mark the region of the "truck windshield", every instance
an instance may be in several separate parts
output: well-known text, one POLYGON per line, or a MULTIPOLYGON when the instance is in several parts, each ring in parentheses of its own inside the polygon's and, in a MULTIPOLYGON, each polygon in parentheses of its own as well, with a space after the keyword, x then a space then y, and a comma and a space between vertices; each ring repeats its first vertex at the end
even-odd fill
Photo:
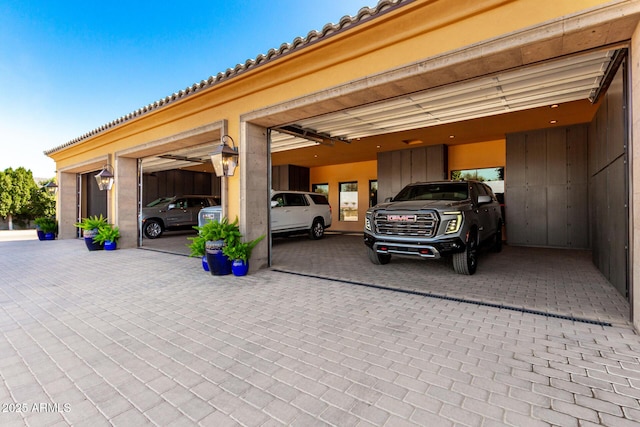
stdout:
POLYGON ((434 183, 432 184, 425 184, 411 185, 404 188, 392 201, 431 200, 446 200, 457 201, 466 200, 468 197, 468 183, 434 183))

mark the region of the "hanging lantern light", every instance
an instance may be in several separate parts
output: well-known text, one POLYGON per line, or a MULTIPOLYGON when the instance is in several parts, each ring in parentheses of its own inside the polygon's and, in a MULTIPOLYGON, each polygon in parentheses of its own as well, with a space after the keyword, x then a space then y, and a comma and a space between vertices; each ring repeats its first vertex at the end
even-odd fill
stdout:
POLYGON ((111 190, 114 180, 113 167, 107 163, 100 172, 94 176, 96 180, 98 186, 100 190, 111 190))
POLYGON ((58 185, 53 181, 49 181, 48 183, 43 186, 43 187, 48 193, 53 195, 57 193, 58 189, 58 185))
POLYGON ((226 177, 233 176, 238 163, 239 154, 236 145, 235 147, 235 142, 231 136, 227 135, 223 135, 220 141, 220 145, 216 147, 210 155, 216 176, 221 177, 226 177), (228 146, 225 142, 229 140, 233 143, 233 148, 228 146))

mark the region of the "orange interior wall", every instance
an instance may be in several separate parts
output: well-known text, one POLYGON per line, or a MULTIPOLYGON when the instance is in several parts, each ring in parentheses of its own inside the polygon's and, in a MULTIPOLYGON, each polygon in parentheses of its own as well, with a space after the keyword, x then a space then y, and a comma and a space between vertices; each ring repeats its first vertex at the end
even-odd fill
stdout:
POLYGON ((506 166, 506 140, 502 139, 499 140, 476 143, 456 145, 452 145, 448 147, 448 171, 465 169, 488 168, 502 166, 506 166))
POLYGON ((332 208, 332 225, 328 231, 362 232, 364 225, 364 217, 369 205, 369 181, 377 179, 377 161, 363 162, 335 165, 310 168, 310 184, 329 184, 329 201, 332 208), (339 221, 339 184, 342 182, 353 182, 358 181, 358 221, 348 222, 339 221))
MULTIPOLYGON (((377 180, 377 161, 362 162, 316 167, 310 169, 310 184, 329 184, 329 199, 332 209, 332 225, 329 231, 362 232, 364 224, 364 216, 369 204, 369 180, 377 180), (339 221, 339 183, 344 182, 353 182, 358 181, 358 221, 350 222, 339 221)), ((449 171, 454 170, 506 166, 506 140, 499 140, 459 145, 448 146, 448 165, 449 171)))

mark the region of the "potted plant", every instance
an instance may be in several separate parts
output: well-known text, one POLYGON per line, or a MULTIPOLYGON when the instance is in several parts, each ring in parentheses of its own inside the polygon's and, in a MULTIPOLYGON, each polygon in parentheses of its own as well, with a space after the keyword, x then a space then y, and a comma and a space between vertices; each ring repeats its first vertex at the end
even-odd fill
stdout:
POLYGON ((105 250, 115 250, 117 247, 117 242, 120 237, 119 227, 115 226, 111 224, 107 224, 99 227, 98 232, 94 238, 93 237, 93 242, 99 244, 103 246, 105 250))
POLYGON ((107 220, 101 213, 99 217, 96 215, 85 218, 80 222, 73 225, 83 230, 83 235, 87 248, 91 251, 103 249, 103 247, 101 244, 94 242, 94 239, 98 233, 100 227, 108 224, 107 220))
POLYGON ((223 253, 230 259, 232 260, 232 273, 236 276, 243 276, 247 274, 249 266, 248 262, 253 249, 265 236, 265 234, 249 242, 242 242, 238 241, 234 244, 225 246, 222 249, 223 253))
POLYGON ((35 219, 36 227, 38 235, 39 240, 54 240, 57 229, 57 222, 54 218, 46 217, 40 217, 35 219))
POLYGON ((188 238, 193 241, 189 246, 192 252, 192 256, 199 256, 203 251, 202 246, 204 242, 204 253, 206 257, 208 268, 212 275, 224 275, 231 274, 231 261, 222 251, 223 247, 229 245, 235 245, 241 237, 238 226, 238 219, 231 223, 225 217, 220 220, 209 221, 200 226, 193 227, 199 232, 198 237, 188 238))
MULTIPOLYGON (((189 237, 188 240, 191 240, 191 243, 187 245, 190 250, 189 256, 194 257, 200 257, 202 261, 202 266, 204 270, 208 272, 209 270, 205 249, 206 245, 206 241, 204 237, 200 233, 195 237, 189 237)), ((196 229, 202 228, 197 226, 192 227, 196 229)))

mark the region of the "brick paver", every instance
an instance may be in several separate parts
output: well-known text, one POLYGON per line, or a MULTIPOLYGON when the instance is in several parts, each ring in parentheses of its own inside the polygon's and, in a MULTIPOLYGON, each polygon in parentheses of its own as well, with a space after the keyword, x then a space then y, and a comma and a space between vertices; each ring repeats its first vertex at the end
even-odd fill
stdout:
MULTIPOLYGON (((46 425, 245 425, 325 425, 348 426, 456 425, 637 425, 640 411, 640 340, 616 306, 621 300, 599 302, 598 317, 613 320, 613 326, 604 326, 479 305, 266 270, 244 277, 215 277, 202 271, 198 259, 136 249, 88 252, 80 240, 0 242, 0 425, 46 425)), ((491 281, 497 295, 517 281, 515 273, 494 274, 492 268, 508 268, 499 257, 485 259, 477 277, 464 278, 465 297, 488 298, 489 286, 478 283, 491 281)), ((590 315, 605 288, 592 269, 575 274, 587 282, 578 300, 589 305, 578 314, 590 315)), ((418 287, 425 291, 427 283, 442 291, 446 282, 462 282, 446 265, 436 264, 418 287)), ((350 260, 336 259, 332 272, 351 280, 363 253, 354 253, 350 260)), ((367 265, 360 277, 382 285, 389 272, 367 265)), ((570 254, 566 269, 583 267, 584 255, 570 254)), ((566 270, 553 286, 565 280, 575 290, 580 281, 566 270)), ((314 260, 303 268, 321 271, 326 260, 314 260)), ((514 289, 513 301, 526 305, 527 294, 514 289)), ((399 262, 411 272, 425 266, 409 261, 399 262)), ((532 251, 544 261, 554 258, 541 249, 532 251)), ((508 257, 525 258, 524 249, 515 249, 508 257)), ((562 310, 563 298, 548 304, 562 310)), ((299 249, 302 257, 309 247, 303 240, 299 249)), ((534 271, 518 274, 533 281, 534 271)), ((336 252, 343 243, 336 239, 336 252)))

